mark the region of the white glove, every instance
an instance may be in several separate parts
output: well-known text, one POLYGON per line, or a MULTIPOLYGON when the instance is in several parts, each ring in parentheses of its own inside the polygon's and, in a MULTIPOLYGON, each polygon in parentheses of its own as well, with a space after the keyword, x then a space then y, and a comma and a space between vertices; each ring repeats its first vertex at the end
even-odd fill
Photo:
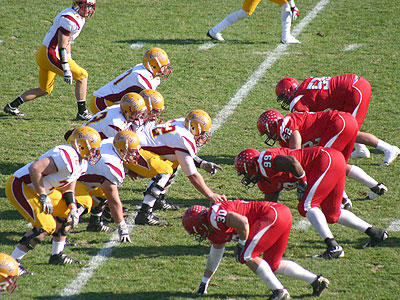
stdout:
POLYGON ((73 83, 73 76, 68 63, 64 63, 63 65, 62 63, 64 77, 64 81, 70 85, 74 84, 73 83))
POLYGON ((47 214, 52 214, 53 212, 53 205, 51 199, 45 194, 40 194, 39 199, 42 205, 42 212, 49 213, 47 214))
POLYGON ((123 243, 127 242, 132 243, 131 239, 129 235, 128 228, 126 224, 120 224, 118 228, 119 238, 120 236, 120 242, 123 243))
POLYGON ((299 15, 299 11, 297 7, 293 6, 295 7, 291 7, 291 11, 292 19, 295 20, 297 19, 299 15))
POLYGON ((70 212, 68 216, 72 218, 72 227, 74 228, 78 226, 79 220, 80 215, 76 206, 74 205, 70 210, 70 212))
POLYGON ((222 167, 217 164, 203 160, 200 165, 200 169, 201 168, 208 172, 213 176, 215 175, 218 170, 222 170, 222 167))

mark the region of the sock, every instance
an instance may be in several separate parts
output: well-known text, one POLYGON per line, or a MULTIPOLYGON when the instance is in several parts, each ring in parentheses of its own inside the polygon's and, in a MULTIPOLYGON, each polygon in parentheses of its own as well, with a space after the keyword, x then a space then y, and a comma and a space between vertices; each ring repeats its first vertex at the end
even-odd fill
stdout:
POLYGON ((282 289, 284 288, 282 284, 272 271, 269 265, 266 261, 262 260, 255 272, 270 288, 272 290, 282 289))
POLYGON ((9 104, 11 107, 16 108, 20 105, 24 103, 23 98, 22 100, 21 96, 19 96, 9 104))
POLYGON ((286 40, 290 35, 291 25, 291 9, 289 4, 287 3, 286 3, 282 5, 281 17, 281 21, 282 31, 281 38, 282 40, 286 40))
POLYGON ((81 114, 84 113, 86 109, 86 100, 77 100, 78 111, 80 115, 81 114))
POLYGON ((360 152, 360 151, 364 151, 367 152, 368 150, 368 149, 364 144, 356 143, 354 145, 355 151, 360 152))
POLYGON ((341 214, 337 223, 357 230, 363 232, 365 232, 368 228, 372 226, 372 225, 366 222, 357 216, 353 213, 347 210, 341 209, 341 214))
POLYGON ((352 165, 347 175, 347 176, 356 180, 370 188, 371 188, 377 185, 379 183, 375 180, 364 171, 360 168, 358 166, 352 165))
POLYGON ((11 256, 15 259, 19 261, 20 260, 28 253, 22 250, 18 247, 16 247, 12 253, 11 256))
POLYGON ((308 219, 316 230, 324 240, 327 238, 333 238, 333 235, 330 230, 326 220, 325 216, 321 210, 317 207, 315 207, 311 209, 306 213, 307 220, 308 219))
POLYGON ((64 250, 66 241, 61 241, 57 242, 53 240, 52 245, 52 255, 58 254, 62 252, 64 250))
POLYGON ((241 10, 234 12, 230 14, 226 17, 218 24, 213 27, 212 30, 214 33, 218 33, 225 29, 226 28, 232 25, 238 21, 249 16, 242 8, 241 10))
POLYGON ((275 272, 275 273, 280 274, 287 276, 305 281, 311 284, 313 282, 317 279, 317 275, 304 268, 295 262, 294 261, 286 260, 281 260, 281 261, 278 268, 275 272))
POLYGON ((329 249, 333 248, 334 247, 339 246, 339 245, 335 239, 333 238, 326 238, 324 241, 329 249))
POLYGON ((376 148, 377 149, 378 149, 384 152, 389 151, 390 151, 392 146, 389 144, 379 139, 378 138, 378 142, 376 148))

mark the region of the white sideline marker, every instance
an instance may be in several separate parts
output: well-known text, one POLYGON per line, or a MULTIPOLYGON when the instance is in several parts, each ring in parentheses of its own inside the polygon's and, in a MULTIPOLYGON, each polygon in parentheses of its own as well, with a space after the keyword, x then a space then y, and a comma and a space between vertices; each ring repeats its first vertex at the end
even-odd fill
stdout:
MULTIPOLYGON (((275 49, 272 55, 264 60, 259 67, 250 77, 247 82, 246 82, 223 108, 218 114, 213 122, 211 130, 214 132, 218 130, 226 121, 228 117, 232 114, 237 106, 241 103, 251 90, 258 82, 262 78, 266 72, 285 51, 289 44, 280 44, 275 49)), ((56 298, 57 300, 70 299, 69 297, 79 294, 81 290, 91 277, 96 269, 109 257, 110 257, 113 250, 118 244, 118 233, 114 233, 108 243, 92 258, 87 266, 85 266, 75 279, 66 287, 61 292, 61 298, 56 298)), ((294 28, 292 31, 292 35, 296 38, 300 33, 317 15, 329 2, 331 0, 321 0, 294 28)), ((133 226, 132 225, 129 228, 129 232, 133 226)), ((131 222, 126 222, 132 224, 131 222)))
POLYGON ((199 46, 198 50, 207 50, 216 46, 218 44, 211 42, 205 42, 205 43, 200 46, 199 46))
POLYGON ((146 43, 144 42, 138 41, 138 42, 131 44, 129 48, 137 50, 138 49, 139 49, 143 48, 146 43))

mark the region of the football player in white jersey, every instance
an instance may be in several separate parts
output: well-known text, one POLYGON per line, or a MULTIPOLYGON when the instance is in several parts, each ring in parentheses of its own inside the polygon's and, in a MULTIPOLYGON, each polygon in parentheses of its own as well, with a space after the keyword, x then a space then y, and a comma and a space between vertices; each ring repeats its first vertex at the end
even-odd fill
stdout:
MULTIPOLYGON (((80 263, 64 254, 65 243, 68 231, 78 225, 80 210, 85 208, 91 210, 92 198, 75 192, 76 181, 87 169, 88 163, 95 164, 100 158, 101 137, 97 131, 89 127, 80 127, 74 131, 70 137, 68 144, 57 146, 43 154, 39 159, 28 164, 16 171, 9 179, 6 184, 6 196, 24 218, 33 225, 33 229, 28 231, 21 240, 11 255, 15 259, 19 261, 26 255, 29 250, 33 250, 37 244, 41 243, 48 235, 53 234, 52 251, 49 264, 69 264, 80 263)), ((24 273, 22 266, 19 273, 24 273)))
MULTIPOLYGON (((241 9, 230 14, 226 17, 219 23, 212 28, 207 32, 207 36, 213 39, 221 42, 225 41, 220 32, 226 28, 232 25, 242 19, 250 17, 253 13, 257 6, 261 0, 244 0, 243 2, 242 9, 241 9)), ((302 43, 292 36, 290 32, 291 30, 291 24, 292 20, 296 20, 299 15, 299 10, 295 5, 294 0, 269 0, 281 6, 281 24, 282 30, 281 39, 281 43, 286 44, 296 44, 302 43)))
MULTIPOLYGON (((197 151, 197 147, 205 145, 210 139, 211 135, 211 118, 207 113, 201 110, 193 110, 184 118, 169 121, 152 128, 147 127, 138 134, 142 149, 158 154, 160 157, 173 163, 172 168, 176 169, 180 164, 180 166, 196 189, 209 199, 211 204, 227 199, 225 195, 215 193, 208 187, 200 173, 198 172, 195 160, 197 151)), ((171 177, 172 173, 159 173, 153 177, 147 187, 142 205, 135 219, 135 223, 139 225, 167 225, 166 221, 160 220, 152 214, 154 204, 165 191, 165 188, 171 177)), ((197 163, 201 165, 201 161, 197 163)))
POLYGON ((143 55, 143 62, 126 71, 99 89, 94 92, 90 102, 90 109, 93 114, 103 110, 107 107, 113 105, 118 104, 122 96, 130 92, 140 93, 143 89, 151 89, 156 90, 160 83, 160 78, 166 79, 172 71, 167 53, 163 49, 157 48, 151 48, 143 55))
POLYGON ((3 110, 9 114, 24 117, 24 113, 20 111, 18 107, 22 104, 26 102, 51 93, 54 87, 54 80, 57 75, 62 76, 65 82, 72 86, 74 80, 76 81, 75 88, 75 96, 77 101, 78 111, 76 118, 78 120, 89 120, 92 116, 86 108, 86 100, 88 73, 73 60, 71 54, 71 41, 75 40, 81 32, 85 24, 87 17, 91 17, 95 10, 96 4, 96 0, 73 0, 73 5, 63 10, 56 16, 50 29, 47 33, 36 55, 36 60, 39 67, 39 87, 27 90, 13 101, 5 106, 3 110))
MULTIPOLYGON (((125 176, 124 163, 128 163, 135 164, 139 158, 139 152, 140 146, 139 139, 134 132, 125 130, 117 133, 115 137, 103 140, 101 146, 101 160, 95 165, 89 166, 85 174, 78 179, 77 190, 81 188, 80 184, 84 184, 93 197, 100 195, 102 199, 106 199, 115 223, 118 225, 118 231, 120 238, 120 242, 131 242, 127 226, 123 214, 122 206, 118 190, 118 186, 123 183, 125 176)), ((86 230, 97 232, 110 232, 109 227, 101 223, 102 208, 100 205, 96 215, 92 210, 89 224, 86 230)))

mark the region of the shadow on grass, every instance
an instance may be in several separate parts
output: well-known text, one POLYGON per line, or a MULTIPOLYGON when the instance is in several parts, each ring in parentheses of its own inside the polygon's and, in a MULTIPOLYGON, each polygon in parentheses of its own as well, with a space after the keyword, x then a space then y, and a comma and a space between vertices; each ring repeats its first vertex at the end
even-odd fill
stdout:
MULTIPOLYGON (((123 300, 174 300, 178 298, 189 299, 199 299, 194 293, 176 292, 160 291, 156 291, 157 287, 154 287, 155 291, 147 292, 120 293, 102 292, 97 293, 93 292, 82 293, 78 295, 74 296, 67 296, 55 298, 58 300, 84 300, 96 300, 100 299, 105 300, 116 300, 114 299, 123 300)), ((232 299, 241 298, 251 298, 251 295, 238 293, 233 292, 228 295, 225 294, 218 294, 202 295, 202 299, 214 298, 220 299, 224 299, 228 296, 232 299)), ((41 300, 49 299, 49 296, 39 296, 32 299, 41 300)), ((140 284, 137 288, 141 288, 140 284)))
POLYGON ((17 170, 24 166, 26 164, 21 163, 11 162, 6 162, 4 161, 0 163, 0 174, 5 175, 11 175, 17 170))

